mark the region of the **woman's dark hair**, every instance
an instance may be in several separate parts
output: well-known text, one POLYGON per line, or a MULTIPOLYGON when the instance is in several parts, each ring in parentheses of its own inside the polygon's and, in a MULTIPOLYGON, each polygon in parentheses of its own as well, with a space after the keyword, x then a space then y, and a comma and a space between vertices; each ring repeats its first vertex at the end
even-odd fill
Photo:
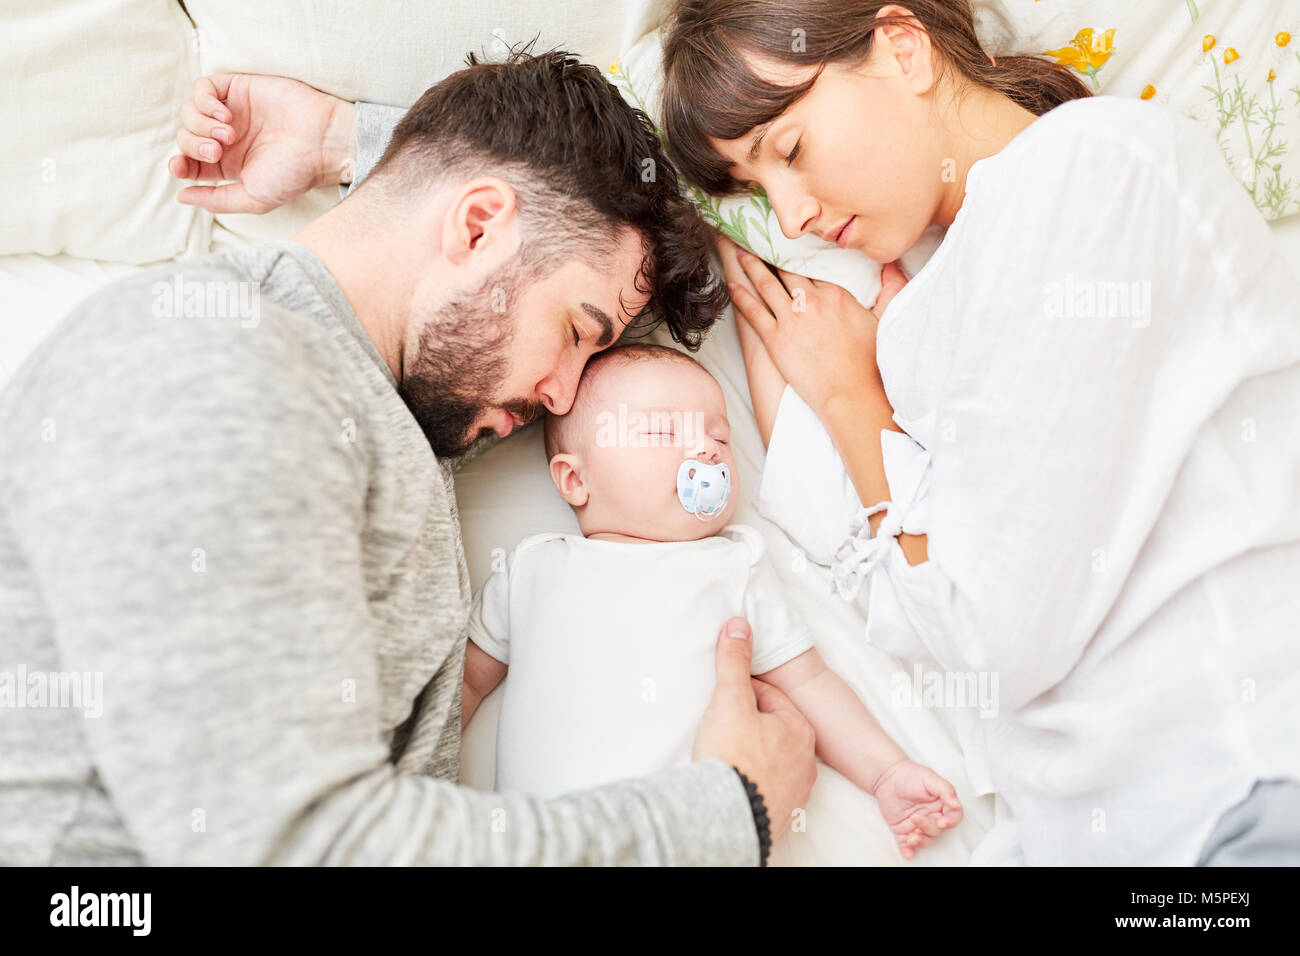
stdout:
POLYGON ((471 54, 467 66, 427 90, 401 120, 370 178, 399 198, 454 176, 497 175, 514 187, 525 239, 520 255, 533 277, 540 277, 569 259, 598 263, 621 227, 630 227, 642 236, 646 249, 636 287, 650 297, 635 330, 644 334, 659 319, 666 323, 674 340, 694 351, 727 302, 725 288, 710 271, 708 229, 682 191, 678 176, 663 154, 657 132, 643 112, 630 106, 597 68, 561 51, 533 55, 527 46, 500 62, 480 62, 471 54))
MULTIPOLYGON (((809 91, 824 68, 833 62, 856 66, 868 58, 877 26, 908 21, 909 15, 877 16, 892 0, 680 0, 671 18, 664 46, 663 128, 678 169, 687 180, 712 194, 725 195, 744 190, 730 175, 730 163, 710 145, 709 139, 733 140, 776 118, 809 91), (779 62, 818 69, 807 81, 789 87, 758 78, 746 61, 754 54, 779 62)), ((999 56, 994 64, 979 45, 968 0, 905 0, 900 5, 925 29, 944 69, 949 66, 972 83, 998 92, 1039 116, 1065 101, 1091 95, 1085 85, 1065 67, 1034 55, 999 56)))

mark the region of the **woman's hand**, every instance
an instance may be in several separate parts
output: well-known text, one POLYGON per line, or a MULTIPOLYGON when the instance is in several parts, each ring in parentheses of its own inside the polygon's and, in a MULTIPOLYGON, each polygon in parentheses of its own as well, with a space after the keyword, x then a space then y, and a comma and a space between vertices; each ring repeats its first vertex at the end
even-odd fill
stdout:
POLYGON ((193 86, 193 99, 181 106, 181 126, 176 138, 182 153, 169 159, 169 171, 175 179, 235 181, 221 186, 189 186, 179 192, 177 200, 219 213, 265 213, 317 186, 351 182, 356 150, 354 105, 295 80, 274 76, 225 74, 199 78, 193 86))
POLYGON ((823 420, 833 405, 866 392, 882 390, 875 355, 877 319, 906 281, 896 262, 886 265, 882 277, 882 288, 873 309, 863 308, 846 290, 832 283, 809 279, 779 270, 775 275, 765 263, 724 237, 718 237, 718 248, 736 313, 756 331, 783 376, 823 420))

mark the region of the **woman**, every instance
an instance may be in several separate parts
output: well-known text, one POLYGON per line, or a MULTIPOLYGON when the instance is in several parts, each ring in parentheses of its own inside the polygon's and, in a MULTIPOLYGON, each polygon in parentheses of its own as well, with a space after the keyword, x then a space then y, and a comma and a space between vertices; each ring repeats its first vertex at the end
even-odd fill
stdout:
MULTIPOLYGON (((946 674, 993 674, 1001 695, 996 718, 964 712, 959 729, 977 791, 1001 793, 1016 818, 1016 837, 1026 863, 1300 862, 1300 832, 1292 809, 1300 798, 1300 651, 1296 573, 1300 568, 1300 295, 1268 232, 1207 135, 1185 119, 1138 101, 1092 97, 1066 72, 1034 57, 991 58, 980 49, 967 4, 950 0, 687 0, 679 5, 665 44, 664 128, 684 176, 714 194, 761 186, 788 237, 811 232, 888 264, 935 224, 948 230, 940 249, 877 316, 835 286, 771 270, 728 244, 722 251, 763 436, 789 443, 779 460, 807 463, 819 439, 799 419, 811 409, 831 438, 860 501, 833 568, 844 594, 863 582, 872 642, 946 674)), ((802 501, 772 505, 796 522, 802 501)), ((903 280, 888 269, 886 292, 903 280)))

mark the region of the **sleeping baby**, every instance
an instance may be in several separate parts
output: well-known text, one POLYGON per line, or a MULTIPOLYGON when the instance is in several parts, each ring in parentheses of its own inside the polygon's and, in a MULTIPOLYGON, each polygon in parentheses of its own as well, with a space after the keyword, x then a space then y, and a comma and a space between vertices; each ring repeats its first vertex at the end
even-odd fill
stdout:
POLYGON ((735 507, 737 487, 724 395, 716 380, 685 352, 639 343, 598 354, 587 365, 570 413, 546 418, 545 448, 554 485, 575 513, 582 534, 544 533, 523 539, 478 593, 471 613, 462 716, 467 724, 477 706, 510 669, 498 729, 497 789, 548 797, 689 763, 696 729, 715 687, 715 644, 720 623, 736 615, 747 617, 753 633, 753 675, 781 689, 814 727, 818 756, 874 797, 905 858, 962 819, 962 807, 950 782, 914 761, 885 733, 850 687, 822 663, 806 625, 786 602, 757 530, 727 523, 735 507))

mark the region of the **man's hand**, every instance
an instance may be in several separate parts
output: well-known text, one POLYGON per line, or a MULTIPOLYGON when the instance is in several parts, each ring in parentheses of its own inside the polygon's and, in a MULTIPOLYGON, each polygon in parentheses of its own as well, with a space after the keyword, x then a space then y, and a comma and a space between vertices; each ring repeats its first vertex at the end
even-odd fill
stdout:
POLYGON ((193 99, 182 106, 177 141, 182 154, 169 159, 170 174, 177 179, 234 181, 221 186, 190 186, 181 190, 177 200, 219 213, 265 213, 317 186, 351 182, 356 150, 354 104, 329 95, 295 80, 274 76, 225 74, 199 78, 193 86, 193 99))
POLYGON ((740 770, 756 785, 765 802, 774 842, 789 829, 794 811, 805 806, 816 776, 814 733, 811 726, 780 689, 750 677, 752 654, 751 629, 743 617, 728 620, 720 633, 717 651, 717 686, 703 717, 693 747, 693 759, 701 760, 718 757, 740 770))

